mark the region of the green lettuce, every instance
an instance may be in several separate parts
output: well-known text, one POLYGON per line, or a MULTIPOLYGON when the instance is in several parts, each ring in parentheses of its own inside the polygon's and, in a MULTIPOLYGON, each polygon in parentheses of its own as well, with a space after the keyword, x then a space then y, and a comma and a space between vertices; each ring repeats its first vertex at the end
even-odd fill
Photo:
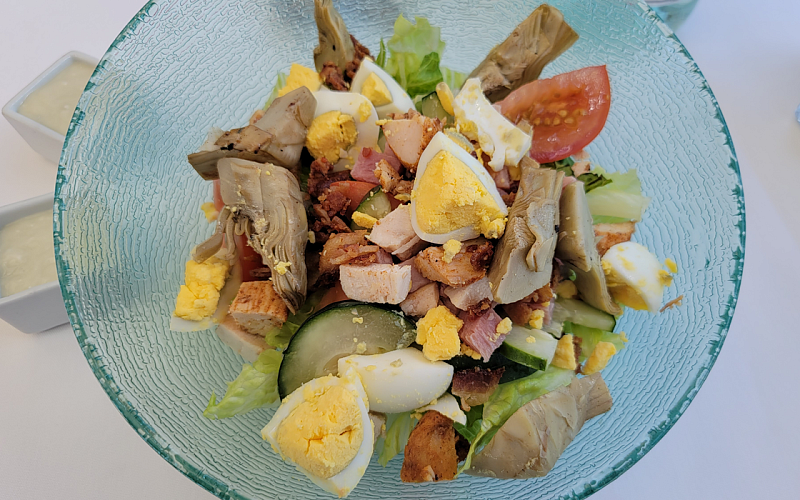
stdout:
POLYGON ((466 74, 441 67, 440 63, 445 44, 441 39, 441 29, 431 25, 425 17, 415 17, 415 24, 400 15, 394 25, 394 35, 384 44, 382 39, 376 63, 387 71, 408 93, 410 97, 427 94, 433 91, 437 83, 444 81, 456 92, 466 78, 466 74))
MULTIPOLYGON (((591 172, 584 173, 576 177, 578 180, 584 183, 584 192, 588 193, 595 189, 606 185, 612 183, 612 180, 607 176, 602 168, 597 167, 591 172)), ((542 168, 550 168, 564 173, 565 176, 574 176, 574 172, 572 168, 574 162, 571 157, 553 162, 540 164, 542 168)))
POLYGON ((459 472, 466 470, 471 466, 472 457, 489 443, 501 426, 521 407, 531 401, 551 391, 569 384, 575 375, 573 371, 550 366, 544 371, 537 372, 527 377, 521 378, 511 382, 500 384, 483 407, 480 429, 472 442, 466 459, 459 472))
POLYGON ((376 446, 378 454, 378 462, 385 468, 390 460, 404 449, 409 439, 410 435, 418 420, 412 416, 412 412, 406 412, 397 414, 387 414, 386 437, 380 439, 376 446))
POLYGON ((454 428, 461 436, 465 438, 471 443, 474 441, 480 431, 483 405, 470 407, 470 411, 466 412, 467 421, 465 425, 455 422, 454 423, 454 428))
POLYGON ((265 340, 267 344, 281 349, 286 347, 293 336, 304 322, 313 314, 314 310, 324 294, 326 290, 319 290, 308 297, 302 306, 296 313, 288 315, 286 322, 280 327, 273 328, 266 333, 265 340))
POLYGON ((581 339, 581 353, 578 360, 582 362, 588 358, 599 342, 609 342, 613 344, 618 352, 625 348, 625 343, 619 334, 588 327, 569 322, 565 322, 563 328, 563 332, 572 334, 581 339))
POLYGON ((207 407, 202 414, 209 419, 218 419, 227 418, 250 411, 257 408, 274 403, 278 400, 277 376, 283 355, 275 350, 264 350, 252 365, 248 364, 243 365, 241 373, 233 382, 229 383, 225 395, 218 404, 213 391, 207 407))
POLYGON ((610 184, 599 187, 587 193, 587 199, 590 211, 593 216, 595 223, 608 222, 610 217, 615 222, 640 220, 651 199, 643 195, 640 181, 635 168, 623 173, 608 173, 599 167, 594 167, 592 172, 602 175, 611 180, 610 184))

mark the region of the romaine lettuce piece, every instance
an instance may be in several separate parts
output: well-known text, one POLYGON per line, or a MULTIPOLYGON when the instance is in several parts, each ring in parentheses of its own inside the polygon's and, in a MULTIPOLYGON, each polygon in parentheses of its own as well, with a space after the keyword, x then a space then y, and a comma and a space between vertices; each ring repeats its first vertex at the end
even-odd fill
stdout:
POLYGON ((404 449, 409 439, 412 430, 418 421, 416 418, 412 417, 412 412, 406 412, 397 414, 387 414, 386 437, 381 439, 376 445, 376 449, 378 453, 378 462, 385 467, 391 459, 404 449))
POLYGON ((607 173, 601 168, 596 166, 592 169, 592 173, 599 174, 611 180, 610 184, 600 186, 587 193, 587 200, 590 211, 593 216, 594 223, 609 222, 608 217, 614 217, 616 222, 625 221, 640 221, 644 211, 647 207, 651 199, 642 195, 641 185, 635 168, 623 173, 607 173))
POLYGON ((241 373, 233 382, 229 383, 224 397, 217 403, 216 396, 213 392, 207 407, 203 414, 207 419, 217 419, 228 418, 276 402, 278 398, 277 377, 283 355, 275 350, 264 350, 252 365, 248 364, 243 365, 241 373))

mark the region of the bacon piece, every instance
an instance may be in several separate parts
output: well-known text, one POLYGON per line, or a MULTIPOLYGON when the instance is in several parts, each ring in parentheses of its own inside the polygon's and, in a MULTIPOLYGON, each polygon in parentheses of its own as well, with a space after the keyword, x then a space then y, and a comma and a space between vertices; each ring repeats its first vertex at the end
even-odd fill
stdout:
POLYGON ((348 81, 352 81, 359 68, 364 57, 371 56, 369 49, 363 45, 350 33, 350 37, 354 48, 354 57, 352 61, 348 62, 345 68, 344 78, 348 81))
POLYGON ((514 303, 504 305, 503 309, 515 324, 524 325, 528 324, 534 311, 539 310, 545 311, 545 316, 542 324, 549 324, 554 304, 552 290, 549 283, 523 299, 514 303))
POLYGON ((506 367, 500 367, 493 369, 488 369, 476 367, 474 369, 457 371, 453 376, 451 393, 461 399, 461 406, 464 411, 469 411, 472 406, 478 406, 486 403, 491 395, 497 387, 506 367))
POLYGON ((453 425, 453 421, 435 410, 426 412, 412 431, 404 451, 404 459, 401 471, 401 481, 406 482, 419 483, 454 479, 457 471, 458 461, 456 450, 456 435, 453 425))
POLYGON ((325 85, 334 90, 341 91, 345 91, 349 90, 349 84, 344 80, 343 76, 335 62, 329 61, 324 63, 322 70, 320 72, 320 76, 325 85))
POLYGON ((388 147, 385 153, 379 153, 371 148, 363 147, 350 173, 353 179, 360 181, 374 183, 376 179, 374 172, 378 163, 383 159, 398 172, 403 168, 400 162, 388 147))
POLYGON ((492 309, 488 309, 482 314, 476 317, 468 312, 462 312, 457 316, 465 323, 459 333, 460 339, 471 348, 482 356, 484 363, 488 361, 492 354, 502 343, 506 335, 497 333, 496 329, 502 318, 492 309))
POLYGON ((322 207, 327 213, 331 217, 335 215, 345 215, 352 201, 345 194, 340 191, 328 189, 319 197, 322 207))
POLYGON ((312 207, 312 221, 308 227, 315 233, 315 243, 326 243, 331 234, 342 233, 350 233, 352 232, 348 225, 338 216, 330 217, 321 204, 314 204, 312 207))
POLYGON ((316 198, 324 194, 325 190, 334 182, 342 181, 351 179, 348 171, 331 172, 333 165, 323 157, 313 161, 310 166, 310 170, 308 182, 308 191, 310 195, 316 198))
MULTIPOLYGON (((475 270, 484 270, 490 266, 494 251, 492 243, 487 240, 482 240, 482 242, 471 244, 467 242, 465 251, 470 257, 470 261, 475 270)), ((481 239, 476 240, 480 241, 481 239)))

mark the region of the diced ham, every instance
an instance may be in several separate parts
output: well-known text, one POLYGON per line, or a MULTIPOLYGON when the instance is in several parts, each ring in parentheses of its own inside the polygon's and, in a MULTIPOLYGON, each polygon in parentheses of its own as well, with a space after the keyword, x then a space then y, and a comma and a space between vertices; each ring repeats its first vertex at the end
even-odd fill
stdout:
POLYGON ((466 310, 485 299, 492 300, 493 297, 488 278, 485 277, 473 283, 460 287, 454 287, 448 286, 444 287, 442 291, 451 301, 456 307, 462 310, 466 310))
POLYGON ((382 125, 386 141, 402 164, 412 172, 415 172, 421 154, 435 134, 442 130, 442 124, 440 120, 426 117, 412 110, 396 119, 389 120, 382 125))
POLYGON ((471 348, 482 356, 484 362, 488 361, 492 354, 502 343, 506 335, 497 333, 496 329, 502 318, 492 309, 490 309, 476 317, 467 312, 463 312, 459 314, 459 318, 465 323, 459 333, 460 339, 471 348))
POLYGON ((370 241, 390 252, 394 252, 412 240, 417 237, 411 223, 410 205, 401 205, 384 217, 375 223, 370 234, 370 241))
POLYGON ((401 266, 390 264, 374 264, 363 266, 346 264, 339 267, 340 281, 344 292, 350 299, 368 302, 398 304, 406 298, 411 286, 411 271, 408 266, 401 266))
POLYGON ((410 294, 422 287, 432 282, 423 276, 419 271, 414 264, 414 259, 408 259, 397 265, 402 266, 410 266, 411 270, 411 285, 410 294))
POLYGON ((494 369, 487 369, 476 367, 474 369, 466 370, 462 370, 454 373, 451 390, 452 394, 460 398, 462 410, 469 411, 472 406, 478 406, 486 403, 491 395, 497 387, 502 376, 505 370, 505 366, 494 369))
POLYGON ((399 305, 405 314, 416 317, 422 317, 430 310, 438 306, 439 298, 439 288, 437 283, 431 282, 415 291, 410 293, 399 305))
POLYGON ((364 147, 358 157, 350 173, 353 179, 366 182, 375 183, 376 179, 374 171, 378 162, 384 160, 396 170, 399 171, 403 168, 400 162, 388 148, 386 153, 380 153, 370 148, 364 147))

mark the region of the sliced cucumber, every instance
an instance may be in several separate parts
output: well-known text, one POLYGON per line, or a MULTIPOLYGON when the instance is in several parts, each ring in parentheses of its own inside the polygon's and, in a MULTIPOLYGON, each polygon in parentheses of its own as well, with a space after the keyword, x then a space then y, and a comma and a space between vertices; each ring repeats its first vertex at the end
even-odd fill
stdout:
POLYGON ((304 383, 319 377, 337 372, 338 360, 342 357, 354 354, 377 354, 407 347, 416 339, 416 329, 414 323, 398 312, 378 305, 354 301, 344 301, 329 305, 308 319, 295 334, 284 352, 284 357, 278 376, 278 386, 280 397, 284 398, 304 383))
POLYGON ((447 113, 442 105, 436 92, 434 91, 420 99, 416 104, 418 111, 424 115, 431 118, 438 118, 441 120, 447 118, 447 123, 453 123, 453 116, 447 113))
POLYGON ((625 343, 619 334, 606 331, 577 324, 565 323, 564 328, 565 333, 570 333, 582 340, 579 361, 582 362, 589 357, 599 342, 608 342, 613 344, 618 352, 625 348, 625 343))
POLYGON ((576 324, 605 331, 613 331, 616 324, 616 318, 612 315, 597 309, 579 300, 563 298, 557 298, 554 307, 552 318, 554 322, 562 323, 567 321, 576 324))
MULTIPOLYGON (((391 212, 391 205, 387 194, 382 190, 381 186, 377 186, 367 193, 355 211, 360 212, 378 219, 383 218, 391 212)), ((354 223, 350 222, 351 230, 366 229, 354 223)))
POLYGON ((503 343, 498 349, 501 354, 515 362, 539 370, 545 370, 554 356, 558 341, 549 334, 540 330, 514 326, 507 335, 503 343))

